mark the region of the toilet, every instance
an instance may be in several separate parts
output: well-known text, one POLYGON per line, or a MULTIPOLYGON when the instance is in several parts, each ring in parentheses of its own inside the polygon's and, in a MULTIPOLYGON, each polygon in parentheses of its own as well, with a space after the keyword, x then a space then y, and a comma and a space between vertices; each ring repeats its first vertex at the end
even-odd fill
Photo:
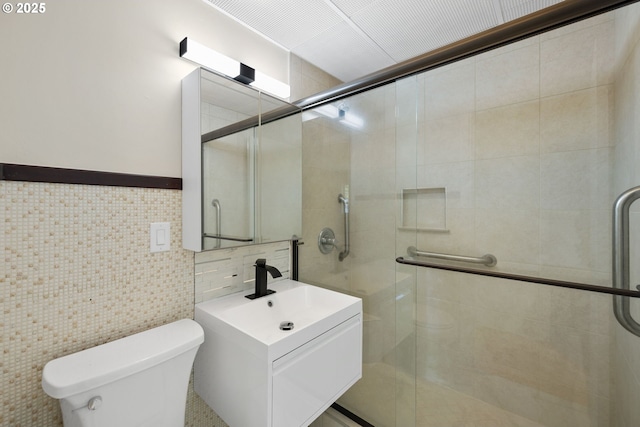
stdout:
POLYGON ((194 320, 184 319, 50 361, 44 367, 42 378, 42 387, 49 396, 60 399, 64 427, 152 427, 184 427, 186 400, 190 374, 196 353, 204 338, 203 329, 194 320))

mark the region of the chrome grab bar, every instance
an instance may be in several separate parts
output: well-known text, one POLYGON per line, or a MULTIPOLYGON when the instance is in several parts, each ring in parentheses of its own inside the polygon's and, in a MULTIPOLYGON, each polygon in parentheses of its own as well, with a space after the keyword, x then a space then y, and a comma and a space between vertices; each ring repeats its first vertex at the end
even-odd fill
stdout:
POLYGON ((519 275, 492 270, 478 269, 439 263, 434 263, 426 261, 418 261, 411 259, 406 259, 402 257, 397 257, 396 262, 401 264, 434 269, 475 275, 494 278, 505 279, 514 281, 545 285, 564 288, 614 295, 620 295, 625 297, 640 298, 640 291, 621 289, 617 289, 610 286, 594 285, 575 282, 571 282, 532 276, 519 275))
POLYGON ((222 240, 242 242, 252 242, 254 238, 248 237, 227 236, 221 235, 221 207, 220 203, 218 199, 213 199, 211 204, 214 208, 216 212, 216 233, 212 234, 204 233, 202 237, 208 238, 212 238, 216 239, 214 248, 221 248, 222 244, 222 240))
POLYGON ((343 197, 343 194, 339 194, 338 199, 339 203, 343 204, 344 221, 345 239, 345 243, 344 250, 339 253, 339 261, 343 261, 350 253, 350 240, 349 236, 350 232, 349 227, 349 200, 348 195, 343 197))
POLYGON ((421 251, 411 245, 407 250, 408 256, 414 257, 418 256, 451 261, 471 263, 484 265, 491 268, 497 264, 497 260, 495 256, 491 254, 486 254, 481 257, 474 257, 446 254, 421 251))
MULTIPOLYGON (((221 230, 221 208, 220 203, 218 199, 213 199, 212 202, 212 206, 215 208, 216 212, 216 235, 221 235, 222 231, 221 230)), ((215 244, 216 249, 221 247, 221 240, 217 240, 215 244)))
MULTIPOLYGON (((622 193, 616 200, 614 204, 613 215, 613 228, 612 275, 613 287, 619 289, 630 290, 629 239, 629 210, 632 203, 640 197, 640 186, 629 189, 622 193)), ((640 324, 633 319, 630 312, 630 302, 628 298, 616 294, 613 298, 613 308, 615 317, 622 326, 630 332, 637 336, 640 336, 640 324)))

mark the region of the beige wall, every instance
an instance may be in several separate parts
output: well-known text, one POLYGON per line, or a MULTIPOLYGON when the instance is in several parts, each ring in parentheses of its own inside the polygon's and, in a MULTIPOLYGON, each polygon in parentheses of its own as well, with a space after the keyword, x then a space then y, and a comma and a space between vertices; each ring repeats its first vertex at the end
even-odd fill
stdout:
POLYGON ((343 82, 321 70, 312 64, 295 55, 291 55, 290 62, 290 80, 291 90, 290 101, 293 102, 315 94, 338 85, 343 82))
MULTIPOLYGON (((181 248, 181 193, 175 190, 145 189, 0 181, 1 266, 0 275, 0 354, 0 424, 15 427, 62 425, 59 403, 45 394, 40 385, 42 368, 49 360, 182 318, 192 318, 194 303, 194 254, 181 248), (149 226, 150 222, 171 222, 171 251, 149 254, 149 226)), ((186 426, 227 426, 189 387, 186 426)), ((297 92, 308 94, 317 87, 320 72, 309 64, 292 69, 298 76, 297 92)), ((93 156, 72 167, 106 169, 109 162, 101 162, 99 153, 85 153, 93 156)), ((53 139, 51 150, 64 150, 63 141, 53 139)), ((151 173, 138 164, 131 173, 151 173)), ((35 155, 23 161, 29 164, 39 164, 35 155)), ((36 98, 36 93, 26 91, 30 100, 36 98)), ((324 75, 323 81, 328 83, 336 80, 324 75)), ((179 106, 175 121, 179 132, 179 106)), ((181 145, 177 134, 175 146, 181 145)), ((18 160, 1 158, 5 162, 18 160)), ((117 113, 104 107, 108 113, 117 113)))
POLYGON ((2 14, 0 18, 0 39, 4 40, 2 76, 0 83, 0 115, 3 119, 0 156, 2 162, 176 177, 181 176, 180 163, 180 82, 196 65, 179 57, 178 45, 185 35, 285 82, 289 80, 289 53, 219 12, 202 0, 168 0, 161 3, 143 0, 133 2, 120 0, 105 2, 61 0, 47 4, 46 12, 39 15, 2 14))
MULTIPOLYGON (((301 59, 289 64, 288 54, 217 12, 201 0, 171 0, 163 2, 86 2, 62 0, 47 4, 47 12, 41 16, 0 15, 0 34, 5 41, 3 70, 0 85, 0 114, 3 118, 0 162, 180 177, 180 80, 196 66, 178 57, 178 43, 185 35, 284 80, 295 74, 294 92, 303 97, 338 83, 301 59)), ((41 390, 41 367, 54 358, 182 318, 193 316, 194 292, 194 255, 181 248, 181 191, 0 181, 1 266, 0 275, 0 397, 0 424, 18 427, 62 425, 59 404, 41 390), (171 223, 171 251, 149 254, 149 223, 162 221, 171 223)), ((226 426, 189 388, 187 426, 226 426)))

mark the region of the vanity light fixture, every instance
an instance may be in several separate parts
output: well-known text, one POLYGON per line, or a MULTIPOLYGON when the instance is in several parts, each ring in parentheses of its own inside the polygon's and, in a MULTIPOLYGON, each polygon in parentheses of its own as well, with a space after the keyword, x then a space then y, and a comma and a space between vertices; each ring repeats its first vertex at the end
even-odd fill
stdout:
POLYGON ((185 37, 180 43, 180 56, 198 64, 212 71, 226 76, 245 84, 277 96, 281 98, 288 98, 290 95, 290 86, 275 79, 247 65, 228 57, 205 46, 189 38, 185 37))

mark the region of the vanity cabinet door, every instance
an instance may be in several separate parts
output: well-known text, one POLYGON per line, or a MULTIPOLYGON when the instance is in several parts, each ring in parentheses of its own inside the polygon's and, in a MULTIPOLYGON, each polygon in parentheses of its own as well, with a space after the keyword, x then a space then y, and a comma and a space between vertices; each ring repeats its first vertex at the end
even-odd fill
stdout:
POLYGON ((362 329, 361 316, 357 315, 273 362, 273 399, 272 426, 305 426, 309 424, 327 408, 362 376, 362 329))

